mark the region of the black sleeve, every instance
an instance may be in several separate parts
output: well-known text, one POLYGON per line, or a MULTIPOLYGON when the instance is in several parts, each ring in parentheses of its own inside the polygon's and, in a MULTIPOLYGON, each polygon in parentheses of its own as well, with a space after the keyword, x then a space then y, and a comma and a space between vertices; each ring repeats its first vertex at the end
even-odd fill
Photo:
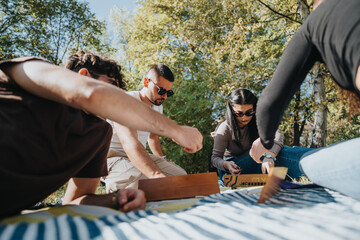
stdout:
POLYGON ((275 133, 280 123, 284 111, 289 104, 293 96, 300 87, 307 74, 316 61, 320 60, 318 52, 311 42, 306 26, 303 25, 290 41, 283 54, 272 79, 262 93, 257 106, 257 124, 260 138, 262 143, 265 148, 269 149, 273 146, 274 142, 275 133))

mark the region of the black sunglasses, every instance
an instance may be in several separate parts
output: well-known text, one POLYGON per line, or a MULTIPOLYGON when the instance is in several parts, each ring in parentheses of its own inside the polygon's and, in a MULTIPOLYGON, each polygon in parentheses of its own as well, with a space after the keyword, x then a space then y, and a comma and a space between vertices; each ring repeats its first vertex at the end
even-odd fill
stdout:
POLYGON ((234 115, 237 117, 243 117, 244 115, 249 117, 255 115, 255 111, 248 111, 244 113, 242 112, 237 112, 233 111, 234 115))
POLYGON ((168 98, 169 97, 170 97, 174 95, 174 92, 171 90, 167 90, 161 87, 160 87, 153 82, 155 81, 153 81, 149 78, 148 78, 158 89, 158 94, 160 95, 164 95, 166 93, 168 98))

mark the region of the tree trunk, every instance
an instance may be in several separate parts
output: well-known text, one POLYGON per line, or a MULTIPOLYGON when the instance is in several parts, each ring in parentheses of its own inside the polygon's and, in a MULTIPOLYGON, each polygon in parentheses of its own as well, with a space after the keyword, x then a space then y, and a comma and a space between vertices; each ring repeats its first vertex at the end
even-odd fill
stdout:
MULTIPOLYGON (((327 113, 327 109, 325 105, 325 99, 326 101, 325 93, 324 80, 320 65, 319 63, 316 63, 312 71, 313 92, 315 101, 315 104, 317 107, 314 120, 314 125, 312 139, 310 147, 317 148, 325 146, 326 134, 327 113)), ((309 5, 307 4, 307 0, 298 0, 299 11, 301 17, 303 23, 310 13, 309 5)), ((295 134, 295 128, 294 131, 295 134)))
MULTIPOLYGON (((301 96, 300 91, 296 93, 295 98, 294 114, 293 137, 293 145, 296 146, 300 146, 300 144, 301 130, 302 126, 300 126, 300 118, 299 114, 300 110, 301 96)), ((309 7, 306 0, 298 0, 299 14, 300 12, 301 19, 303 23, 308 16, 310 12, 309 7)))
POLYGON ((327 133, 326 128, 327 130, 327 108, 325 102, 326 101, 324 81, 323 72, 321 69, 320 63, 316 63, 312 71, 313 91, 316 109, 314 121, 314 125, 311 144, 310 147, 313 148, 317 148, 325 146, 325 142, 327 133))

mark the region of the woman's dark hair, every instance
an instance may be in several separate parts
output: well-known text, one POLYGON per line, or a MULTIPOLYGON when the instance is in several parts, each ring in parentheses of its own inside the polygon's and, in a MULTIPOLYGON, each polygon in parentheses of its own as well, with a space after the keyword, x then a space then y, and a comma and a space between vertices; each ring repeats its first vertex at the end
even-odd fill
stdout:
POLYGON ((125 83, 123 80, 123 75, 121 72, 121 66, 114 61, 104 57, 102 57, 90 52, 78 51, 68 57, 65 67, 73 71, 78 72, 80 69, 85 68, 92 74, 102 74, 106 75, 111 78, 114 78, 119 88, 126 90, 125 83))
MULTIPOLYGON (((226 112, 225 119, 230 127, 232 131, 232 140, 238 142, 240 141, 240 132, 237 123, 236 117, 234 116, 233 107, 231 107, 235 104, 242 105, 250 104, 253 105, 253 110, 256 111, 256 107, 258 99, 257 98, 252 92, 246 89, 239 88, 235 90, 234 90, 229 97, 226 108, 226 112)), ((256 116, 254 115, 248 125, 250 133, 250 139, 252 143, 254 141, 259 137, 256 122, 256 116)))

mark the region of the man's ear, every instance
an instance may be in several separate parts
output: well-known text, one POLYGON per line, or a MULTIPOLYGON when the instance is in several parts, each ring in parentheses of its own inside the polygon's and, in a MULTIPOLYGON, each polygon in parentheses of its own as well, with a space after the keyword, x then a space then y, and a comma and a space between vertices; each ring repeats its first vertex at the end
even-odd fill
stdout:
POLYGON ((143 83, 144 87, 148 87, 149 83, 149 80, 146 76, 143 80, 143 83))
POLYGON ((85 68, 81 68, 78 72, 79 74, 84 76, 91 77, 91 75, 87 69, 85 68))

